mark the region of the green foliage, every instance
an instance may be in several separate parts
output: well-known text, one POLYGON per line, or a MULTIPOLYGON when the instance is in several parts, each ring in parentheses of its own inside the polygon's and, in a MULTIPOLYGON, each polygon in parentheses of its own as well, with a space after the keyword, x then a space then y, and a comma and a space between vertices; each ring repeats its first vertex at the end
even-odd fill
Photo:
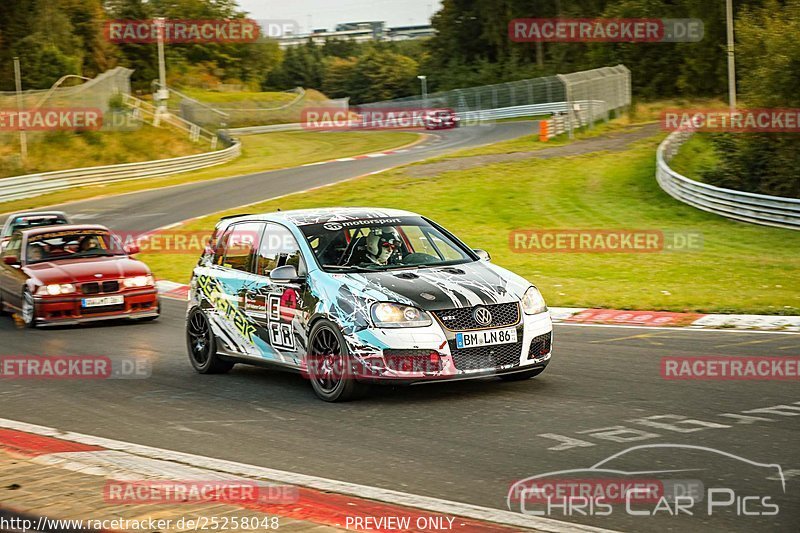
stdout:
MULTIPOLYGON (((788 0, 784 3, 768 0, 763 7, 748 8, 743 11, 736 26, 737 43, 737 69, 741 97, 747 108, 800 108, 800 0, 788 0)), ((714 135, 712 141, 720 161, 717 167, 702 173, 703 180, 718 186, 765 194, 800 198, 800 135, 793 133, 778 134, 774 133, 714 135)))

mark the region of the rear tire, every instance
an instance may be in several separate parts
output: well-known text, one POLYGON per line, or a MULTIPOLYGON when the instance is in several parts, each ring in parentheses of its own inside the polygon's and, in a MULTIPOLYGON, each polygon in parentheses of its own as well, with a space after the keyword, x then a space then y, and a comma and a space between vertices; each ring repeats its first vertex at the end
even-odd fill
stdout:
POLYGON ((217 353, 216 340, 209 321, 204 312, 198 308, 194 308, 187 318, 186 331, 186 339, 189 358, 192 365, 197 372, 203 374, 212 374, 225 373, 231 370, 235 363, 221 359, 217 353))
POLYGON ((537 368, 521 372, 514 373, 510 374, 504 374, 499 376, 501 380, 508 382, 522 381, 527 380, 539 375, 544 371, 546 367, 542 368, 537 368))
POLYGON ((361 398, 368 389, 367 385, 356 381, 357 374, 353 360, 348 352, 346 342, 337 325, 327 319, 322 319, 314 324, 309 334, 307 361, 308 375, 315 394, 321 399, 328 402, 343 402, 361 398))

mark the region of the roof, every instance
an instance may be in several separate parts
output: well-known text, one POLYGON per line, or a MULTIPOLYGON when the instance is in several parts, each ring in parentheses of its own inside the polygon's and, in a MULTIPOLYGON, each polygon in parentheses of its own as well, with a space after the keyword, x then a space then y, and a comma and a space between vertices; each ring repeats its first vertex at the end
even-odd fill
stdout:
POLYGON ((22 230, 19 232, 25 235, 32 235, 42 233, 89 230, 97 230, 111 232, 108 228, 104 226, 96 224, 70 224, 66 225, 57 225, 39 226, 22 230))
POLYGON ((299 226, 339 221, 394 218, 399 217, 419 217, 419 214, 404 210, 367 207, 333 207, 329 208, 318 208, 282 211, 269 213, 226 218, 224 222, 228 223, 240 220, 266 220, 287 222, 299 226))

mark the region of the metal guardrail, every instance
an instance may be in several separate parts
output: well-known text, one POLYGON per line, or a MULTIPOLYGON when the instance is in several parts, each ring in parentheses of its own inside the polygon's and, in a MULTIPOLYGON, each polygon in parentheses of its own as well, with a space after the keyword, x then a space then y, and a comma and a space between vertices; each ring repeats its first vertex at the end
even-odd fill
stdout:
POLYGON ((764 195, 717 187, 692 180, 672 170, 668 164, 683 143, 687 141, 694 132, 688 131, 674 131, 658 147, 656 158, 656 178, 661 188, 671 196, 680 201, 699 209, 729 218, 751 223, 791 229, 800 230, 800 199, 764 195))
POLYGON ((92 167, 33 174, 0 179, 0 202, 20 199, 81 186, 103 184, 113 182, 164 176, 207 167, 227 162, 239 156, 241 152, 241 143, 235 139, 230 147, 215 151, 174 158, 114 165, 92 167))

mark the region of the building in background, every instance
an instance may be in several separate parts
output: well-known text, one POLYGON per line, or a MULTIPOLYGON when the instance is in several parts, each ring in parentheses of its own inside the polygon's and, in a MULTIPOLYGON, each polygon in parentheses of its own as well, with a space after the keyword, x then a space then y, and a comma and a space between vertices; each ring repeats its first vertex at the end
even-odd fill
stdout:
POLYGON ((311 33, 288 35, 279 39, 279 47, 284 48, 304 44, 310 39, 316 44, 322 45, 329 39, 349 40, 357 42, 382 41, 399 41, 430 37, 434 35, 435 31, 431 25, 418 25, 391 27, 387 27, 384 21, 366 21, 362 22, 349 22, 337 24, 333 32, 326 29, 314 29, 311 33))

